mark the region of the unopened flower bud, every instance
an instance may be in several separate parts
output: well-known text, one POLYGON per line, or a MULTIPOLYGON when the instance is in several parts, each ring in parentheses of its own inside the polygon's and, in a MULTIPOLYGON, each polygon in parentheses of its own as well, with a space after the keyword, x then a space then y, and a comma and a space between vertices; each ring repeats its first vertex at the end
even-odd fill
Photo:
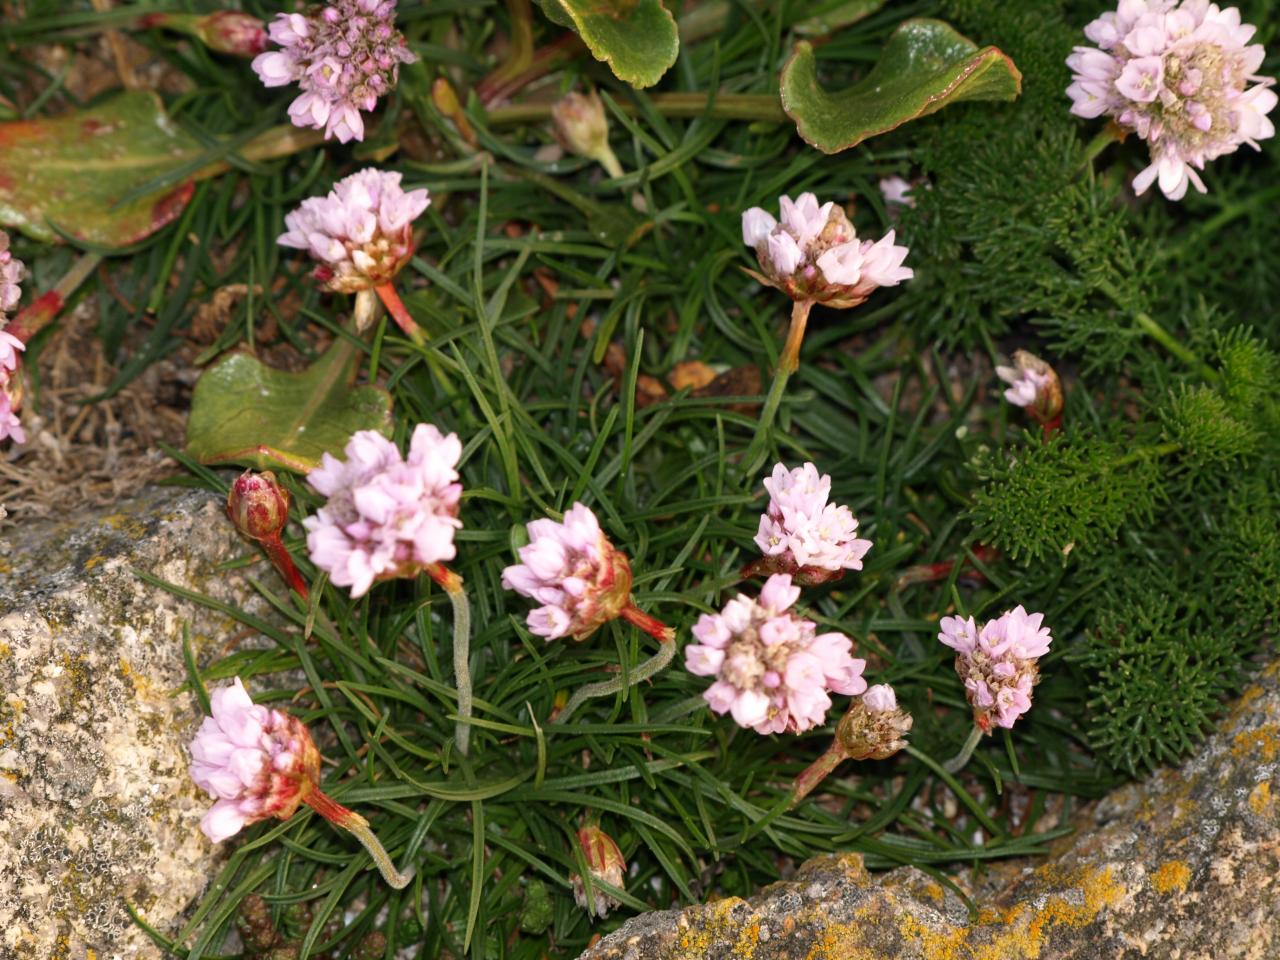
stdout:
POLYGON ((287 523, 290 505, 290 494, 281 486, 272 472, 268 471, 260 473, 246 471, 233 484, 227 500, 227 514, 239 531, 249 538, 260 541, 279 538, 287 523))
POLYGON ((564 95, 552 108, 553 128, 557 139, 567 151, 600 163, 612 177, 622 176, 622 170, 608 142, 608 124, 603 104, 598 95, 593 91, 585 95, 575 92, 564 95))
POLYGON ((888 758, 906 747, 905 737, 912 727, 913 721, 911 715, 898 707, 895 693, 890 685, 878 684, 867 689, 863 696, 855 700, 837 726, 836 740, 849 758, 857 760, 874 759, 879 760, 888 758))
POLYGON ((593 90, 586 95, 576 92, 570 92, 555 103, 552 108, 552 117, 557 138, 565 149, 583 157, 595 159, 602 146, 608 146, 608 124, 602 101, 593 90))
POLYGON ((162 28, 182 33, 195 38, 215 52, 244 57, 255 57, 266 49, 268 38, 266 26, 260 19, 239 11, 225 10, 206 15, 181 13, 155 13, 142 16, 137 24, 143 28, 162 28))
POLYGON ((996 372, 999 378, 1011 385, 1004 392, 1005 399, 1012 404, 1026 408, 1032 417, 1047 429, 1056 429, 1063 407, 1063 394, 1058 376, 1049 364, 1027 351, 1019 350, 1014 353, 1014 366, 996 366, 996 372))
POLYGON ((254 57, 266 49, 268 39, 265 24, 257 18, 238 11, 224 10, 203 17, 198 21, 197 34, 210 49, 222 53, 245 57, 254 57))
MULTIPOLYGON (((615 841, 606 833, 597 827, 591 826, 578 830, 578 839, 584 859, 594 882, 604 882, 615 887, 623 887, 627 864, 615 841)), ((592 893, 595 907, 588 903, 584 881, 576 873, 571 879, 575 900, 578 906, 593 912, 603 919, 613 909, 620 905, 619 901, 593 885, 592 893)))

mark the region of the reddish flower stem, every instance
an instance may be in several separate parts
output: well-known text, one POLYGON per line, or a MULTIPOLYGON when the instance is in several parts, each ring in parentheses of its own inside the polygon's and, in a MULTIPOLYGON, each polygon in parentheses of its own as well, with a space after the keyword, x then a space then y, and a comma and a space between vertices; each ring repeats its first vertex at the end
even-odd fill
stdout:
POLYGON ((259 541, 273 564, 289 586, 304 600, 309 598, 309 591, 307 583, 301 575, 293 561, 280 536, 276 535, 259 541))
POLYGON ((317 787, 308 792, 304 799, 306 804, 331 823, 340 828, 347 829, 353 818, 363 819, 358 814, 335 801, 317 787))
POLYGON ((798 369, 800 361, 800 353, 810 311, 813 305, 811 300, 799 300, 794 302, 787 338, 779 361, 779 371, 789 375, 798 369))
POLYGON ((332 824, 355 835, 369 853, 384 879, 394 889, 403 889, 412 879, 415 872, 411 869, 403 873, 396 869, 385 849, 370 828, 367 820, 359 814, 341 805, 315 787, 304 798, 304 802, 332 824))
POLYGON ((422 343, 427 339, 427 335, 411 316, 391 283, 387 283, 374 287, 375 291, 389 313, 405 334, 416 343, 422 343))
POLYGON ((1044 441, 1049 441, 1054 435, 1060 431, 1062 423, 1062 414, 1060 413, 1048 420, 1037 420, 1042 429, 1044 441))
POLYGON ((668 643, 674 640, 675 630, 653 617, 638 609, 631 600, 622 608, 619 614, 625 620, 656 639, 661 643, 668 643))
POLYGON ((828 750, 815 761, 796 778, 793 788, 791 804, 792 809, 796 806, 849 756, 838 741, 834 740, 828 750))

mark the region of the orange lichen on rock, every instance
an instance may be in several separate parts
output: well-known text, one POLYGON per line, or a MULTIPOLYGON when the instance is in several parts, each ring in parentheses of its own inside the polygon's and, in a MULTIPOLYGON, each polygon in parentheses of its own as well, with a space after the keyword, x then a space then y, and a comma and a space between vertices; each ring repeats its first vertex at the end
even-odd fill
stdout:
POLYGON ((1159 867, 1151 876, 1151 884, 1159 894, 1167 894, 1173 891, 1181 892, 1185 890, 1191 877, 1191 870, 1185 861, 1179 860, 1172 860, 1159 867))
POLYGON ((1273 806, 1273 800, 1270 783, 1266 781, 1262 781, 1255 786, 1248 796, 1248 803, 1251 810, 1259 816, 1266 816, 1273 806))
POLYGON ((1268 724, 1257 729, 1244 731, 1236 735, 1233 740, 1232 753, 1237 760, 1252 752, 1257 752, 1263 762, 1273 762, 1280 753, 1280 740, 1277 724, 1268 724))

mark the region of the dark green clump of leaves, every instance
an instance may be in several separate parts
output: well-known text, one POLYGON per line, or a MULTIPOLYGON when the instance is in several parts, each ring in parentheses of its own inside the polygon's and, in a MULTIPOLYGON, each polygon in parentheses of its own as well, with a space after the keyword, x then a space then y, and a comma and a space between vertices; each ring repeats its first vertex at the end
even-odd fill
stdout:
POLYGON ((973 467, 983 485, 975 492, 970 512, 978 538, 1028 562, 1065 560, 1077 549, 1087 555, 1111 542, 1126 524, 1149 521, 1163 496, 1163 473, 1157 457, 1134 453, 1123 442, 1094 438, 1057 436, 1042 444, 1033 436, 1014 450, 980 452, 973 467))
POLYGON ((1141 600, 1124 603, 1106 611, 1072 656, 1094 676, 1087 701, 1089 742, 1113 764, 1134 773, 1183 757, 1211 729, 1224 695, 1239 682, 1242 667, 1240 638, 1210 628, 1203 618, 1189 617, 1180 596, 1161 596, 1155 575, 1141 600))

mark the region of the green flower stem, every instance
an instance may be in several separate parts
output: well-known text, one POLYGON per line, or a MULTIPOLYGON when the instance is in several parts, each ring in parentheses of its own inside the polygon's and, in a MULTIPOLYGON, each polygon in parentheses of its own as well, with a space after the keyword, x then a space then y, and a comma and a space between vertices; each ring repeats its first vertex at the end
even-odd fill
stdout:
POLYGON ((457 699, 458 722, 455 733, 455 744, 462 755, 468 754, 470 729, 469 719, 473 711, 472 683, 469 666, 470 609, 461 577, 439 564, 433 564, 425 570, 431 578, 445 590, 450 599, 453 609, 453 661, 457 699))
MULTIPOLYGON (((776 122, 781 123, 788 119, 776 94, 742 94, 685 92, 651 94, 649 99, 654 109, 664 116, 678 118, 696 118, 706 116, 715 119, 776 122)), ((552 103, 534 103, 497 107, 487 111, 485 117, 490 126, 543 122, 550 119, 552 103)), ((638 113, 635 103, 619 101, 617 107, 630 114, 638 113)))
POLYGON ((834 740, 828 750, 797 777, 794 783, 790 805, 791 809, 796 806, 816 787, 842 763, 849 758, 849 754, 840 744, 838 740, 834 740))
POLYGON ((627 687, 634 686, 657 674, 669 664, 676 650, 676 644, 672 642, 665 642, 660 644, 658 652, 629 672, 625 680, 621 676, 611 680, 587 684, 579 687, 551 723, 556 724, 565 722, 586 700, 615 694, 627 687))
POLYGON ((413 879, 414 873, 412 868, 402 873, 396 869, 385 849, 371 829, 365 818, 335 801, 316 787, 304 797, 304 802, 332 824, 355 835, 368 852, 388 885, 397 890, 402 889, 413 879))
POLYGON ((974 724, 967 739, 959 752, 942 766, 947 773, 954 774, 960 771, 969 761, 983 735, 983 730, 974 724))
POLYGON ((1140 447, 1128 453, 1113 462, 1112 467, 1120 467, 1148 457, 1163 457, 1179 451, 1183 446, 1179 443, 1173 441, 1146 447, 1140 447))
POLYGON ((1149 315, 1144 312, 1135 313, 1133 319, 1140 329, 1159 343, 1174 356, 1196 369, 1205 380, 1212 382, 1218 380, 1218 374, 1200 360, 1195 353, 1174 338, 1171 334, 1149 315))
POLYGON ((758 423, 755 436, 743 459, 747 475, 754 475, 765 459, 769 434, 774 421, 789 378, 799 368, 799 356, 809 314, 813 305, 811 300, 794 301, 788 334, 773 381, 758 423))
POLYGON ((1105 128, 1094 137, 1086 146, 1082 155, 1081 168, 1090 167, 1093 161, 1111 144, 1123 140, 1125 133, 1113 123, 1108 123, 1105 128))

